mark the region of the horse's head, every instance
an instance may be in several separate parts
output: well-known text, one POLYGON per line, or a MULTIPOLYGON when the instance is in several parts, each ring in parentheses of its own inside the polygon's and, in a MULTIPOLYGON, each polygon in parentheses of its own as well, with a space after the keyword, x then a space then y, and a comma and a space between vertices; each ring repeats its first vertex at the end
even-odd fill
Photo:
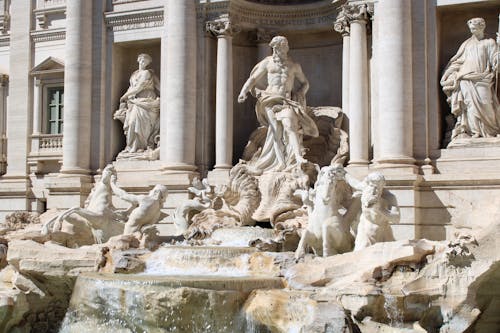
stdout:
POLYGON ((326 204, 335 196, 335 192, 336 184, 340 181, 344 181, 346 172, 341 164, 335 164, 323 167, 320 171, 315 185, 316 198, 320 199, 326 204))

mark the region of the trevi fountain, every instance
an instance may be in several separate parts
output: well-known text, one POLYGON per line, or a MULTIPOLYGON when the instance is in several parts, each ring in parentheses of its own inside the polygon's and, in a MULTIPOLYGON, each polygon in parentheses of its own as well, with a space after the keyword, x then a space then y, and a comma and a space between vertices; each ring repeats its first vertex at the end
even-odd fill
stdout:
MULTIPOLYGON (((397 333, 500 332, 500 263, 499 259, 500 193, 500 127, 499 82, 500 34, 494 35, 500 8, 499 1, 405 1, 196 1, 192 0, 34 1, 0 1, 10 20, 3 34, 10 37, 9 108, 22 107, 14 104, 23 93, 20 75, 25 58, 11 59, 22 45, 23 19, 37 16, 31 35, 35 43, 56 43, 58 37, 34 40, 65 20, 64 61, 51 57, 30 71, 42 104, 64 69, 64 129, 47 134, 29 137, 47 144, 28 156, 31 203, 27 209, 15 208, 20 178, 14 178, 16 140, 8 137, 6 172, 0 183, 3 223, 0 230, 0 332, 230 333, 397 333), (95 40, 104 8, 105 36, 115 39, 116 49, 108 48, 113 60, 96 61, 95 40), (90 142, 98 141, 106 148, 106 135, 119 137, 115 148, 96 155, 90 142), (161 44, 130 42, 143 30, 144 41, 162 30, 161 44), (325 81, 327 58, 336 58, 337 76, 325 81), (436 47, 435 31, 455 42, 436 47), (100 122, 102 129, 94 139, 92 127, 100 122), (57 157, 44 161, 47 148, 57 157), (92 108, 106 110, 94 119, 92 108), (326 39, 335 46, 319 46, 326 39)), ((40 113, 30 118, 36 131, 63 126, 40 113)), ((7 135, 15 125, 12 111, 7 110, 7 135)), ((51 99, 50 110, 58 113, 58 104, 51 99)), ((99 38, 99 46, 114 42, 99 38)))

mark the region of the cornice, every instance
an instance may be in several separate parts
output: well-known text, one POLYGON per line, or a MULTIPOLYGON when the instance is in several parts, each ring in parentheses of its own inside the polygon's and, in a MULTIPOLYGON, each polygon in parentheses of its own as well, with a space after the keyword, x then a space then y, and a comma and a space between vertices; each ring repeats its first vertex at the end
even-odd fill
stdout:
POLYGON ((220 2, 210 3, 199 4, 197 7, 197 12, 198 18, 207 21, 212 21, 218 19, 218 18, 229 14, 229 1, 224 1, 220 2))
POLYGON ((164 7, 154 7, 152 8, 119 12, 105 12, 105 22, 107 27, 113 31, 117 31, 141 29, 164 26, 164 7))
POLYGON ((64 4, 59 4, 56 6, 50 6, 38 9, 33 10, 36 20, 40 28, 44 29, 48 27, 47 26, 48 16, 52 15, 61 14, 65 14, 66 12, 66 5, 64 4))
POLYGON ((8 83, 9 79, 9 76, 6 74, 0 74, 0 85, 1 87, 5 87, 8 83))
POLYGON ((252 29, 261 28, 279 30, 329 30, 337 15, 337 5, 333 5, 330 1, 325 1, 313 4, 294 6, 279 6, 265 5, 246 2, 242 0, 232 0, 230 7, 230 15, 233 20, 242 26, 252 29))
POLYGON ((10 34, 5 34, 7 35, 0 35, 0 47, 9 46, 10 44, 10 34))
POLYGON ((65 28, 58 28, 56 29, 51 29, 35 31, 32 31, 31 34, 32 39, 34 43, 42 42, 58 40, 64 40, 66 36, 66 33, 65 28))

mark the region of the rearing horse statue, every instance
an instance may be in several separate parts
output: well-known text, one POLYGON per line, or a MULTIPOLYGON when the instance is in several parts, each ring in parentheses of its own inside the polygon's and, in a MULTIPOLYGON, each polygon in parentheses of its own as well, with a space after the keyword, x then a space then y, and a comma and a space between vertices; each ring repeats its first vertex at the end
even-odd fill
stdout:
POLYGON ((293 194, 301 197, 303 203, 308 209, 308 224, 307 228, 303 230, 299 244, 295 254, 297 259, 304 255, 308 247, 312 249, 316 255, 329 256, 350 251, 353 249, 354 239, 350 231, 350 225, 339 210, 346 207, 342 204, 351 197, 351 193, 350 188, 345 180, 345 176, 346 172, 341 164, 334 164, 322 168, 319 172, 317 180, 313 189, 305 190, 298 190, 293 194))

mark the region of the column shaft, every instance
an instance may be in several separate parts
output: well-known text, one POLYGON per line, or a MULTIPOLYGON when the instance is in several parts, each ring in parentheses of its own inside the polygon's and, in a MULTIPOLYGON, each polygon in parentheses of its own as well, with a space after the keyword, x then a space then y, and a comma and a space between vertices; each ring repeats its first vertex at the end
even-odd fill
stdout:
POLYGON ((225 34, 220 34, 217 40, 217 70, 216 93, 216 162, 215 169, 230 169, 232 166, 233 140, 233 71, 232 48, 232 36, 225 34))
POLYGON ((197 47, 196 40, 196 12, 194 0, 168 0, 166 7, 165 15, 166 29, 166 56, 166 64, 162 66, 161 99, 160 158, 165 164, 165 169, 173 169, 191 171, 195 169, 196 103, 196 51, 197 47))
POLYGON ((342 109, 345 114, 349 117, 349 80, 350 58, 350 38, 349 34, 343 34, 342 67, 342 109))
POLYGON ((405 1, 395 0, 385 0, 378 3, 376 17, 379 35, 384 37, 378 39, 377 57, 380 74, 378 78, 379 88, 379 131, 378 150, 379 155, 377 162, 383 164, 414 164, 412 149, 413 140, 412 119, 412 90, 411 9, 410 4, 405 1))
POLYGON ((92 87, 91 89, 92 76, 92 1, 68 1, 66 9, 67 16, 66 39, 65 73, 64 82, 65 86, 64 103, 63 158, 61 173, 72 174, 88 174, 90 166, 91 115, 92 87))
POLYGON ((369 162, 369 130, 368 101, 368 66, 367 51, 366 24, 366 20, 355 20, 351 22, 350 31, 350 46, 349 51, 350 55, 349 68, 349 103, 348 101, 350 123, 349 124, 350 158, 349 165, 367 165, 369 162))

